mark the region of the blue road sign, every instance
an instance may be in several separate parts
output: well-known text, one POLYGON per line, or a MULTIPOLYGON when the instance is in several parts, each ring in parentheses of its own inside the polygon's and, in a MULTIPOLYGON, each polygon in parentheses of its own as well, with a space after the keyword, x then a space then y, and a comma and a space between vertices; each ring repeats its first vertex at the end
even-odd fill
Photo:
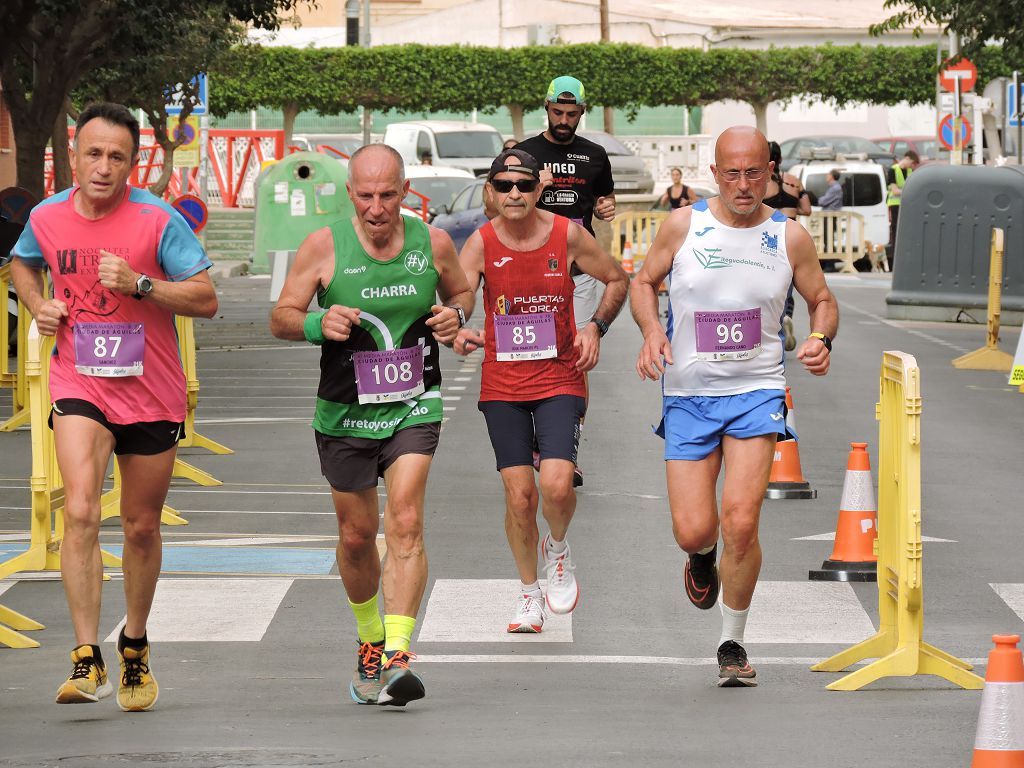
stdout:
MULTIPOLYGON (((1013 127, 1021 126, 1024 115, 1019 105, 1013 82, 1007 84, 1007 114, 1008 126, 1013 127)), ((1024 82, 1022 82, 1021 89, 1024 90, 1024 82)))
MULTIPOLYGON (((938 137, 941 144, 947 149, 952 150, 954 147, 954 134, 953 123, 954 117, 950 114, 946 114, 941 121, 939 127, 939 133, 938 137)), ((965 146, 969 144, 972 136, 971 126, 967 118, 961 117, 961 146, 965 146)))
MULTIPOLYGON (((193 108, 191 114, 198 116, 206 115, 208 111, 208 81, 206 73, 200 73, 191 81, 193 86, 197 87, 198 102, 193 108)), ((169 116, 178 115, 183 111, 183 97, 181 84, 177 84, 166 91, 166 112, 169 116)))
POLYGON ((208 212, 207 207, 201 199, 193 195, 183 195, 172 202, 172 207, 181 214, 192 229, 197 233, 202 230, 206 223, 208 218, 208 212))

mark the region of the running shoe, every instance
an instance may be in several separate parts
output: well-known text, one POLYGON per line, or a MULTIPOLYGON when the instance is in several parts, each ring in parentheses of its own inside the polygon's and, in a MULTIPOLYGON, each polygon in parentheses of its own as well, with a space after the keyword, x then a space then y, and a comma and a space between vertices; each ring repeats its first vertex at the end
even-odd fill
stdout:
POLYGON ((732 640, 727 640, 718 648, 717 655, 719 666, 719 679, 717 685, 721 687, 753 687, 757 686, 755 669, 749 663, 746 652, 742 645, 732 640))
POLYGON ((114 689, 108 678, 106 666, 94 657, 91 645, 81 645, 71 651, 71 659, 74 665, 71 675, 59 688, 56 697, 56 703, 66 704, 73 703, 92 703, 110 695, 114 689))
POLYGON ((797 341, 795 335, 793 319, 787 315, 783 317, 782 326, 784 333, 784 347, 786 351, 793 351, 797 345, 797 341))
POLYGON ((578 467, 574 467, 573 482, 573 488, 579 487, 583 485, 583 474, 580 468, 578 467))
POLYGON ((578 584, 573 573, 575 567, 572 561, 569 547, 566 541, 565 551, 556 555, 549 552, 547 544, 549 536, 545 536, 541 544, 541 549, 544 557, 547 582, 546 602, 549 610, 556 614, 567 614, 573 611, 577 604, 579 597, 579 591, 578 584))
POLYGON ((361 704, 376 704, 382 686, 381 679, 381 670, 384 641, 376 643, 364 642, 360 644, 357 655, 357 667, 350 684, 349 692, 354 702, 361 704))
POLYGON ((513 622, 508 625, 507 633, 541 633, 545 618, 543 598, 532 596, 528 594, 521 594, 517 602, 516 613, 513 622))
POLYGON ((378 704, 404 707, 410 701, 423 698, 425 694, 425 688, 422 679, 410 669, 409 664, 414 655, 407 651, 394 651, 385 658, 381 674, 381 681, 382 687, 378 696, 378 704))
POLYGON ((128 647, 118 651, 121 665, 121 674, 117 696, 117 701, 120 709, 127 712, 148 711, 152 709, 158 699, 158 686, 149 666, 150 649, 148 645, 140 649, 128 647))
POLYGON ((720 585, 716 562, 717 556, 717 543, 710 553, 703 555, 696 553, 690 555, 684 569, 684 584, 687 596, 692 603, 699 609, 706 610, 714 606, 718 598, 720 585))

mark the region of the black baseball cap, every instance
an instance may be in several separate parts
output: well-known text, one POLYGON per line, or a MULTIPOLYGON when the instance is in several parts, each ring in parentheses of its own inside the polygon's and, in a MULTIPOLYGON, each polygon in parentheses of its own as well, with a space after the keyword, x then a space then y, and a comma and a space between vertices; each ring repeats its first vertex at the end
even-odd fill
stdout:
POLYGON ((508 171, 526 174, 539 179, 540 171, 540 164, 533 155, 521 149, 511 148, 503 151, 493 160, 486 180, 490 181, 498 174, 508 171), (518 162, 509 163, 509 158, 516 158, 518 162))

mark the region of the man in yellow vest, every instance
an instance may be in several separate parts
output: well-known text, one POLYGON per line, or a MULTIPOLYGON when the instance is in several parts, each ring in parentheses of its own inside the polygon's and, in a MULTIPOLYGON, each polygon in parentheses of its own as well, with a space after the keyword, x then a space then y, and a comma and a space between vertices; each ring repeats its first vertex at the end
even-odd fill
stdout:
POLYGON ((898 163, 894 163, 888 170, 887 175, 888 192, 887 201, 890 225, 888 249, 888 258, 891 270, 894 262, 897 226, 901 202, 902 191, 907 179, 915 168, 920 164, 920 158, 914 150, 908 150, 898 163))

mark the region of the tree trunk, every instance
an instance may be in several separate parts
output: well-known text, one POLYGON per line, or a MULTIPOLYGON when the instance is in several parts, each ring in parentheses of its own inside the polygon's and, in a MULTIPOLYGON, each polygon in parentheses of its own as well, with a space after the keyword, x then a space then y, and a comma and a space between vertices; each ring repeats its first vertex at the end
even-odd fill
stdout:
POLYGON ((297 116, 300 110, 298 104, 294 103, 290 103, 284 106, 283 112, 284 144, 286 148, 292 144, 292 139, 294 131, 294 127, 297 116))
POLYGON ((68 151, 67 111, 62 106, 54 124, 51 140, 54 175, 54 194, 72 186, 74 182, 68 151))
POLYGON ((605 106, 603 110, 604 131, 610 134, 614 134, 614 108, 605 106))
MULTIPOLYGON (((167 131, 168 119, 161 104, 159 109, 152 107, 144 108, 154 132, 154 138, 163 151, 163 161, 160 175, 155 183, 149 186, 148 190, 153 194, 159 197, 163 197, 174 172, 173 157, 175 149, 185 141, 183 135, 173 141, 167 131)), ((180 123, 185 121, 191 111, 191 107, 183 110, 179 119, 180 123)), ((188 169, 182 169, 182 175, 187 174, 188 169)))
POLYGON ((767 109, 770 102, 755 102, 750 105, 754 108, 756 128, 767 137, 767 109))
MULTIPOLYGON (((600 0, 599 6, 600 22, 600 40, 603 42, 610 42, 610 23, 609 4, 608 0, 600 0)), ((614 135, 614 111, 612 107, 604 106, 603 111, 604 132, 614 135)))
POLYGON ((524 109, 523 105, 517 104, 507 106, 511 117, 513 136, 517 141, 522 141, 524 137, 524 109))

